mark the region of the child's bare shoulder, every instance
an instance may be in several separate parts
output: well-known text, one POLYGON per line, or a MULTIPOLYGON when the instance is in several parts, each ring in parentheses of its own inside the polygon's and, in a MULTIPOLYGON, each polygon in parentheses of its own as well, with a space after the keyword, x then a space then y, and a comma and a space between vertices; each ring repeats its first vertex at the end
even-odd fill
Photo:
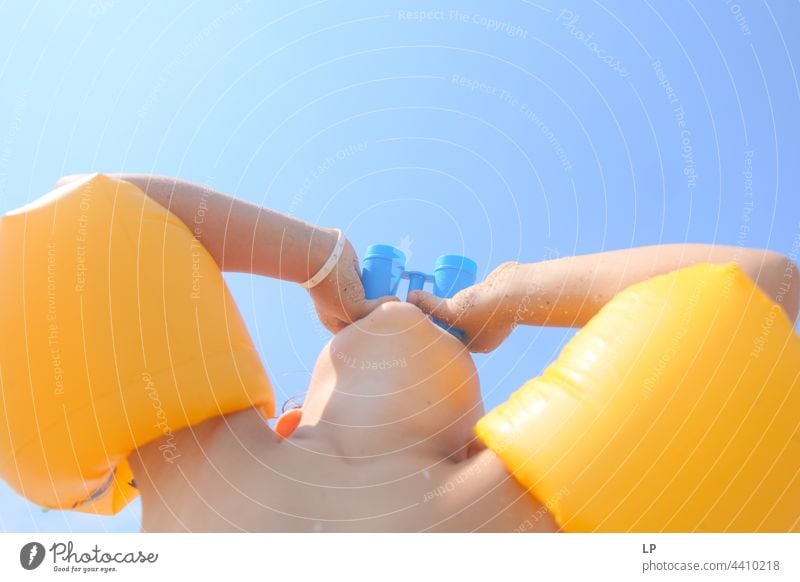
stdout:
POLYGON ((558 532, 558 526, 544 505, 522 487, 506 469, 501 459, 492 450, 486 449, 455 465, 451 474, 437 493, 453 517, 453 528, 462 531, 529 531, 558 532))

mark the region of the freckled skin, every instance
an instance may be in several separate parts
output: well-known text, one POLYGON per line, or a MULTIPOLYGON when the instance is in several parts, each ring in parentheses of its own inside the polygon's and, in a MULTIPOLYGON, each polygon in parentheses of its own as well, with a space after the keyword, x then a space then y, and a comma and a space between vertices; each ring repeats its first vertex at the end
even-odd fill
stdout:
POLYGON ((175 445, 181 456, 173 463, 164 462, 156 440, 129 457, 143 498, 143 531, 557 531, 557 526, 544 507, 512 478, 494 453, 477 445, 470 431, 483 412, 475 366, 466 348, 411 304, 398 302, 385 304, 335 336, 320 353, 310 382, 299 426, 288 439, 280 439, 252 409, 218 418, 175 434, 175 445), (382 370, 372 366, 379 362, 392 363, 382 370))

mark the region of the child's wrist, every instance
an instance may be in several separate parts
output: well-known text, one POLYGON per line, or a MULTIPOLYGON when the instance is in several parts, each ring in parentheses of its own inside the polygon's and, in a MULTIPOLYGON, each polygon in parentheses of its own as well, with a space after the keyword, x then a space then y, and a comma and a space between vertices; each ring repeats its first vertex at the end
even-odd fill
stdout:
POLYGON ((297 276, 294 282, 302 283, 307 281, 316 275, 325 264, 335 247, 339 236, 338 231, 335 229, 314 226, 309 230, 307 243, 303 259, 299 263, 301 267, 297 276))
POLYGON ((308 269, 308 276, 299 283, 304 288, 311 289, 327 278, 335 269, 343 253, 346 239, 340 229, 320 229, 320 235, 314 232, 311 245, 312 250, 309 254, 308 269), (331 236, 335 236, 333 246, 329 245, 331 236), (314 237, 318 240, 316 244, 312 241, 314 237))

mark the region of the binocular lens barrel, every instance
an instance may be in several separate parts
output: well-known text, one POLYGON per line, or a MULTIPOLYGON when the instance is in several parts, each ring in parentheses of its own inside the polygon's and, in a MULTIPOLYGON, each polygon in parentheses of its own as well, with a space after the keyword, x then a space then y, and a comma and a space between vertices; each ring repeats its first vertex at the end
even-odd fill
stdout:
POLYGON ((406 257, 403 252, 393 246, 379 244, 369 246, 362 262, 362 282, 367 300, 389 295, 395 295, 404 270, 406 257))
POLYGON ((446 298, 450 298, 459 291, 474 284, 476 279, 477 267, 476 263, 469 258, 458 255, 442 255, 436 261, 434 272, 434 294, 439 297, 446 298))
MULTIPOLYGON (((396 295, 400 281, 404 274, 409 280, 408 291, 423 289, 426 280, 430 280, 430 275, 416 271, 405 272, 405 253, 390 245, 378 244, 369 246, 362 262, 362 280, 367 300, 389 295, 396 295)), ((469 258, 458 255, 442 255, 436 260, 433 277, 433 294, 439 297, 450 298, 459 291, 475 283, 477 270, 477 264, 469 258)))
MULTIPOLYGON (((408 292, 423 289, 425 281, 433 279, 433 295, 444 298, 451 297, 461 290, 476 283, 477 264, 469 258, 459 255, 442 255, 436 260, 433 277, 418 271, 405 272, 405 253, 390 245, 378 244, 369 246, 362 262, 362 282, 367 300, 389 295, 396 295, 400 281, 404 275, 409 279, 408 292)), ((463 341, 464 336, 463 332, 440 321, 434 319, 435 323, 463 341)))

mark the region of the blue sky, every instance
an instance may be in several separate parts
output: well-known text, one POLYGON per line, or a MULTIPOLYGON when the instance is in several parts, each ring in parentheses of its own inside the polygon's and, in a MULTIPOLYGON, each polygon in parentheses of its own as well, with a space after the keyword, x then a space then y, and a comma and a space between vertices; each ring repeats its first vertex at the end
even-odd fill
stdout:
MULTIPOLYGON (((440 253, 460 253, 477 260, 480 279, 505 260, 528 261, 642 245, 688 241, 771 248, 789 254, 800 239, 800 88, 798 81, 800 5, 794 2, 672 1, 475 2, 301 1, 164 3, 93 0, 69 3, 7 2, 0 4, 0 211, 10 210, 45 193, 61 174, 77 172, 151 172, 193 180, 306 220, 343 228, 360 253, 372 242, 405 247, 411 269, 429 270, 440 253)), ((329 336, 316 322, 306 293, 298 287, 244 275, 226 275, 281 400, 304 390, 317 354, 329 336)), ((487 408, 497 404, 551 361, 576 330, 520 328, 498 352, 477 357, 487 408)), ((141 507, 136 502, 114 519, 39 510, 0 484, 0 531, 136 531, 141 507)))

